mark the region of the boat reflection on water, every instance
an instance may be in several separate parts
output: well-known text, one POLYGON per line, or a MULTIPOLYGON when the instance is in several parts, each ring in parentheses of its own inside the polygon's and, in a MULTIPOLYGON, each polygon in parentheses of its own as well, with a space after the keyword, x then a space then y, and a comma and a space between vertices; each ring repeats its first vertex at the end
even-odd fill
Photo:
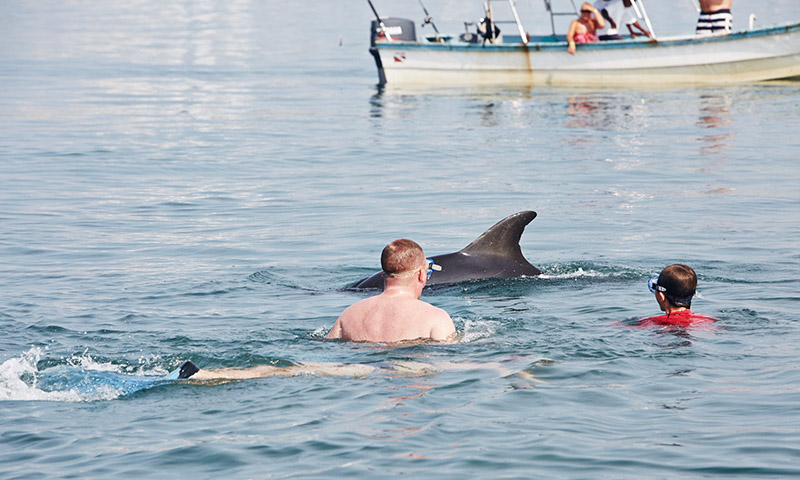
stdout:
POLYGON ((626 131, 630 132, 643 131, 648 127, 650 117, 653 113, 645 97, 641 92, 625 90, 613 90, 606 92, 572 96, 567 99, 566 112, 566 127, 572 129, 591 129, 601 131, 626 131))
POLYGON ((696 124, 703 134, 698 138, 702 143, 700 152, 704 155, 718 155, 724 151, 732 139, 732 135, 730 127, 732 122, 730 111, 733 104, 733 96, 724 94, 702 94, 699 99, 700 103, 699 108, 700 114, 696 124))
POLYGON ((602 127, 608 128, 607 118, 609 109, 608 103, 598 98, 594 98, 590 96, 572 96, 567 101, 567 120, 566 127, 572 129, 598 129, 602 127))
POLYGON ((564 126, 569 130, 577 130, 633 134, 629 135, 616 135, 612 138, 601 139, 594 135, 568 134, 562 141, 574 146, 584 146, 610 141, 616 144, 627 143, 626 148, 634 149, 637 143, 646 142, 654 127, 663 130, 665 124, 676 135, 685 135, 684 126, 692 125, 696 127, 691 134, 699 144, 699 153, 706 158, 722 155, 734 140, 731 111, 734 104, 734 96, 729 92, 716 90, 712 93, 705 90, 673 91, 615 91, 572 96, 567 99, 564 126), (658 118, 666 115, 671 118, 658 118))
POLYGON ((699 153, 703 156, 721 155, 734 141, 732 112, 737 87, 674 89, 569 89, 553 87, 439 87, 379 86, 369 100, 370 117, 378 131, 383 129, 386 119, 416 120, 423 117, 433 131, 478 127, 493 129, 495 141, 501 142, 519 135, 537 136, 543 127, 552 127, 553 122, 562 127, 557 140, 572 147, 589 147, 604 152, 613 144, 630 153, 632 162, 652 140, 655 129, 665 135, 679 137, 689 136, 695 140, 673 154, 682 155, 699 153))

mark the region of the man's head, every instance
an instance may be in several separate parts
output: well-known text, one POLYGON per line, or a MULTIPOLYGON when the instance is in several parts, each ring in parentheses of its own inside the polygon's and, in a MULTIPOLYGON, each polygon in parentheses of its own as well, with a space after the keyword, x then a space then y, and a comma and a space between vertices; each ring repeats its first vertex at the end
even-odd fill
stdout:
POLYGON ((397 239, 386 246, 383 250, 381 257, 381 263, 384 277, 397 277, 406 273, 410 273, 418 269, 426 268, 427 262, 422 248, 414 241, 407 239, 397 239))
POLYGON ((661 271, 655 286, 657 296, 660 292, 664 296, 667 302, 674 307, 681 307, 690 308, 692 297, 695 295, 697 283, 697 276, 695 272, 691 267, 681 264, 674 264, 668 266, 661 271))

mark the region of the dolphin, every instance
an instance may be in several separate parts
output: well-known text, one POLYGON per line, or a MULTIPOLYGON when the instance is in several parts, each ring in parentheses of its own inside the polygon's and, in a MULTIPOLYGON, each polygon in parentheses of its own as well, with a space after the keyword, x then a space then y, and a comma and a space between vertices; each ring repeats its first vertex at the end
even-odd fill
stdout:
MULTIPOLYGON (((533 211, 522 211, 509 216, 497 223, 460 251, 453 253, 429 257, 437 265, 441 266, 441 270, 434 270, 428 280, 427 285, 445 284, 485 278, 508 278, 524 276, 536 276, 542 273, 538 268, 529 263, 523 255, 519 243, 522 234, 525 228, 538 214, 533 211)), ((382 271, 356 282, 348 288, 359 289, 383 288, 382 271)))

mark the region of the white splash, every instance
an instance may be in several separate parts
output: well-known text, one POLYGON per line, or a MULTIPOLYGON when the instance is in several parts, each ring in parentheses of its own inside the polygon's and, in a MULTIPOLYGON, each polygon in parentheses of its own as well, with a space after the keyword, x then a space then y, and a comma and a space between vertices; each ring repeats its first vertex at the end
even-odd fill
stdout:
POLYGON ((321 339, 325 338, 329 331, 330 331, 331 327, 325 326, 320 326, 315 329, 311 335, 311 338, 317 339, 321 339))
POLYGON ((24 353, 20 357, 11 358, 0 364, 0 401, 7 400, 15 400, 28 401, 32 400, 49 401, 61 401, 74 402, 83 400, 78 393, 70 391, 59 391, 49 392, 37 388, 37 378, 39 374, 37 365, 42 353, 40 348, 32 347, 29 351, 24 353))
POLYGON ((567 273, 557 274, 550 274, 542 273, 538 278, 545 279, 562 279, 583 278, 602 277, 607 275, 600 272, 594 270, 590 270, 586 271, 580 267, 576 271, 567 273))
POLYGON ((43 401, 86 402, 102 400, 112 400, 142 388, 147 388, 148 380, 142 380, 141 375, 159 378, 166 372, 162 367, 145 367, 141 360, 136 372, 126 372, 124 366, 95 360, 87 351, 64 360, 64 364, 58 365, 41 371, 37 368, 42 355, 42 349, 33 347, 18 357, 11 358, 0 364, 0 401, 43 401))
POLYGON ((92 358, 87 349, 80 355, 74 355, 66 360, 67 364, 71 366, 90 370, 119 372, 120 371, 119 367, 109 363, 98 362, 92 358))
POLYGON ((465 320, 460 338, 460 343, 469 343, 493 336, 496 332, 501 323, 497 321, 485 320, 481 320, 477 321, 473 320, 465 320))

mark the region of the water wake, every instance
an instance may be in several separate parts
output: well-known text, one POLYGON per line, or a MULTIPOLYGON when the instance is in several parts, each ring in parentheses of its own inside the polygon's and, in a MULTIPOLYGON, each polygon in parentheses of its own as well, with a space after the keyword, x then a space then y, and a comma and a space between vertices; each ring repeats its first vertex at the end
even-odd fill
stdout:
POLYGON ((0 364, 0 401, 40 401, 85 402, 111 400, 126 396, 144 390, 173 382, 162 377, 166 371, 158 367, 147 373, 140 366, 138 374, 125 373, 122 366, 96 360, 86 353, 69 358, 65 362, 51 367, 39 368, 42 351, 40 347, 34 347, 17 357, 11 358, 0 364))

